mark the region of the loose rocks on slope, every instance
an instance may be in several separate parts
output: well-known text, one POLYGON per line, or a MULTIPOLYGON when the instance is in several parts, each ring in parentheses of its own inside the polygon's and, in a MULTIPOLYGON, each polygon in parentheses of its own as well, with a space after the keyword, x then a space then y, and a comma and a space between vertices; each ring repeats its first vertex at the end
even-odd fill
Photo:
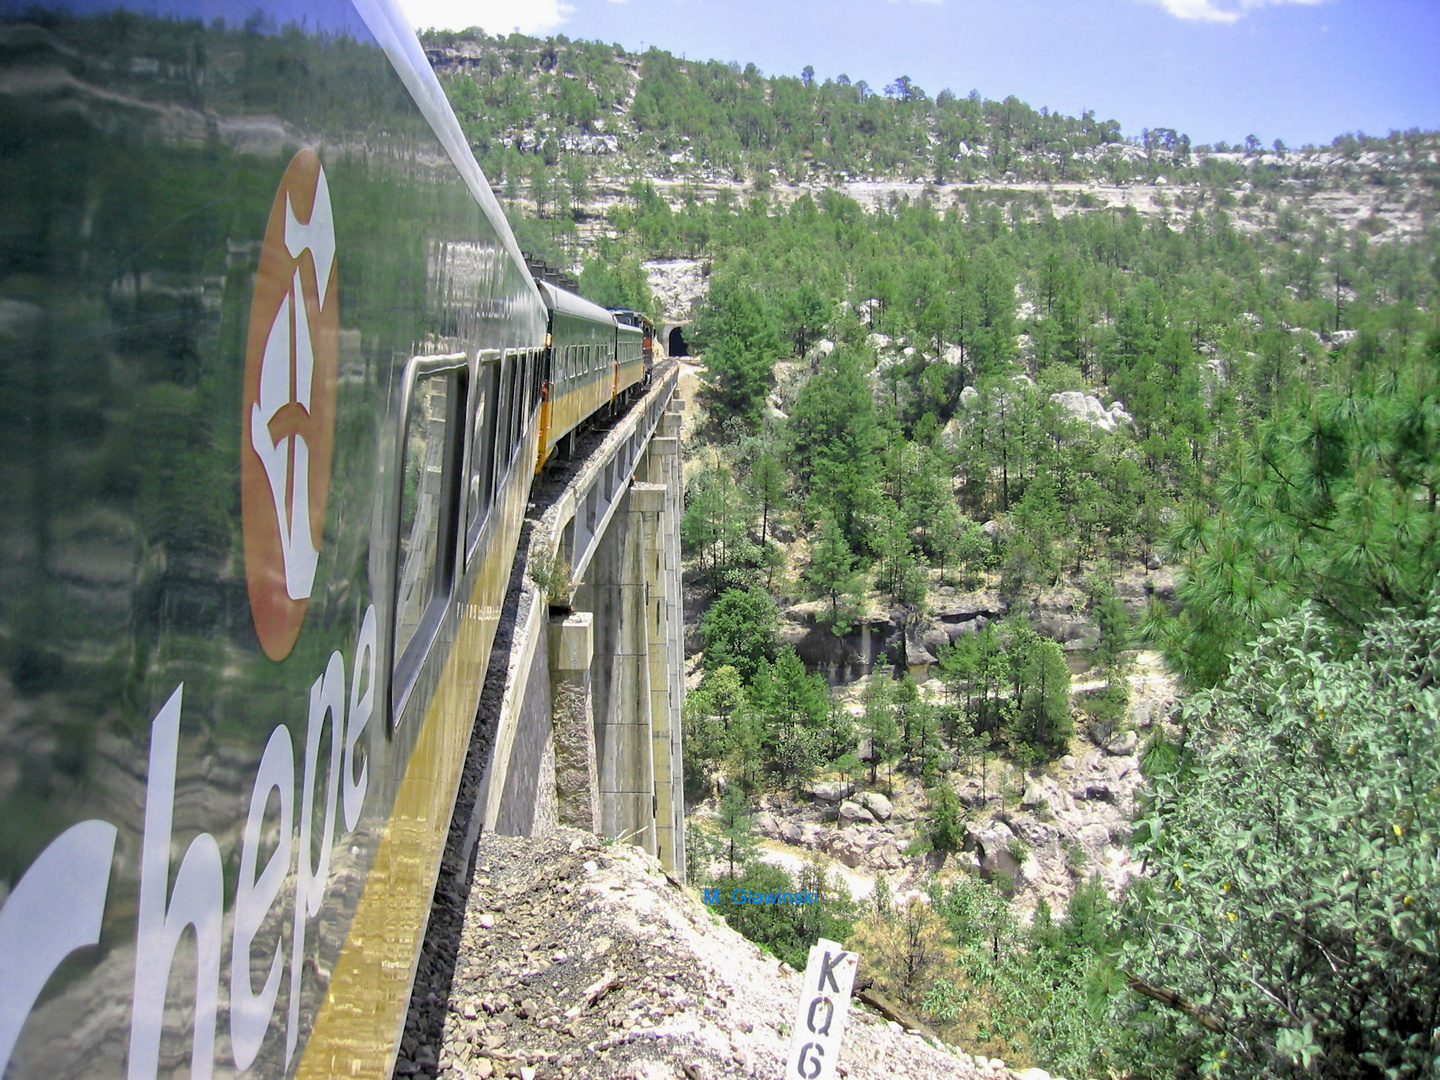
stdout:
MULTIPOLYGON (((654 858, 629 845, 605 843, 588 833, 563 828, 546 837, 529 839, 490 835, 480 838, 452 976, 433 988, 425 983, 433 969, 422 964, 411 1014, 395 1076, 538 1080, 561 1078, 713 1080, 723 1077, 776 1077, 781 1074, 801 977, 745 940, 667 878, 654 858), (425 1011, 444 1011, 441 1025, 426 1024, 425 1011), (439 1046, 420 1034, 426 1029, 444 1031, 439 1046)), ((852 1011, 840 1064, 841 1075, 858 1079, 1009 1076, 938 1048, 856 1007, 852 1011)))

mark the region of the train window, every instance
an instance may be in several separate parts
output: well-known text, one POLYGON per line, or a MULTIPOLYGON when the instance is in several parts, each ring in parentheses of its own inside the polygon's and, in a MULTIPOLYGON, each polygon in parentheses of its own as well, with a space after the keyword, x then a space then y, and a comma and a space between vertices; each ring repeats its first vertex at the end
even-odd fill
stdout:
POLYGON ((395 616, 393 648, 397 708, 419 668, 427 646, 444 613, 453 580, 459 496, 458 469, 464 432, 465 357, 420 358, 413 362, 408 385, 401 453, 399 515, 396 537, 395 616))
POLYGON ((510 395, 511 407, 510 411, 511 455, 516 452, 523 434, 524 395, 523 368, 523 353, 513 352, 509 356, 511 390, 510 395))
POLYGON ((530 374, 530 412, 533 416, 535 410, 540 408, 540 384, 544 382, 544 354, 532 347, 530 353, 530 366, 528 370, 530 374))
POLYGON ((496 414, 494 460, 497 492, 502 486, 507 474, 513 447, 512 426, 512 417, 514 406, 511 371, 514 365, 513 355, 506 355, 500 365, 500 391, 496 414))
POLYGON ((530 403, 530 361, 528 351, 517 352, 517 380, 518 416, 519 436, 522 441, 529 427, 530 403))
POLYGON ((498 352, 488 351, 481 354, 478 380, 474 392, 474 406, 470 446, 469 495, 467 506, 467 550, 470 558, 494 499, 495 487, 494 450, 496 411, 499 395, 500 366, 498 352))

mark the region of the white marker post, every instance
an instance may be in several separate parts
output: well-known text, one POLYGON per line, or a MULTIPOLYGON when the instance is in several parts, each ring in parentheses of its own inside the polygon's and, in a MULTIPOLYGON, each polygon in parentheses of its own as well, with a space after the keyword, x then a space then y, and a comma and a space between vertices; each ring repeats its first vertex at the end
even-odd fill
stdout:
POLYGON ((810 950, 784 1073, 785 1080, 832 1080, 835 1074, 853 985, 859 962, 858 954, 846 952, 840 944, 822 939, 810 950))

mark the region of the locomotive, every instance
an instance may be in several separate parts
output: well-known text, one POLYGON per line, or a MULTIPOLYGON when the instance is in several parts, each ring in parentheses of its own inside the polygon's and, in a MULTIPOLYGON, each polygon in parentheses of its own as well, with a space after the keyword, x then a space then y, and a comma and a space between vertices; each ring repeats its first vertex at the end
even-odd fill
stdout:
POLYGON ((651 330, 533 276, 403 13, 389 0, 298 0, 274 7, 217 0, 0 0, 0 563, 0 1074, 11 1077, 389 1076, 499 613, 534 475, 591 418, 614 409, 648 381, 651 330))

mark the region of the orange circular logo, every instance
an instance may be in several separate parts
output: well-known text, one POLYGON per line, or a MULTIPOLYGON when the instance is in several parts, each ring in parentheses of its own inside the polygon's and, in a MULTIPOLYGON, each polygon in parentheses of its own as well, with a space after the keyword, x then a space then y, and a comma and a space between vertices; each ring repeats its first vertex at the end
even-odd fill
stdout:
POLYGON ((241 422, 241 490, 246 573, 253 620, 264 652, 273 660, 282 660, 291 652, 303 623, 317 568, 329 489, 335 425, 339 315, 334 223, 326 176, 316 153, 303 149, 290 162, 275 194, 261 253, 249 324, 241 422))

